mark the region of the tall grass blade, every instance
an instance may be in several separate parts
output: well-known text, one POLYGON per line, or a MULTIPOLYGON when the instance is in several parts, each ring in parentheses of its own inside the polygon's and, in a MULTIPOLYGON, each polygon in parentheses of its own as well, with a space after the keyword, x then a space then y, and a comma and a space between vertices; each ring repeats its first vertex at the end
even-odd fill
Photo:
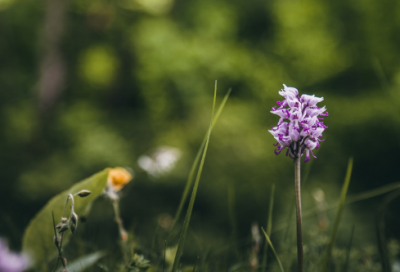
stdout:
POLYGON ((217 84, 216 80, 215 85, 213 103, 210 125, 208 130, 207 137, 202 156, 198 171, 195 182, 193 188, 189 204, 186 215, 181 232, 176 255, 174 261, 173 265, 172 272, 176 272, 180 263, 180 259, 183 252, 184 245, 188 228, 195 200, 200 179, 203 168, 210 138, 214 116, 215 104, 216 100, 217 84))
POLYGON ((276 261, 277 261, 280 268, 281 272, 284 272, 284 270, 281 262, 279 258, 271 241, 269 237, 266 232, 265 232, 263 228, 261 228, 269 245, 270 246, 273 253, 275 257, 276 261))
POLYGON ((387 193, 400 188, 400 182, 396 182, 383 186, 379 187, 375 189, 369 190, 353 196, 349 196, 347 202, 346 200, 346 204, 350 204, 356 202, 374 197, 387 193))
MULTIPOLYGON (((267 222, 267 228, 266 233, 267 231, 268 236, 271 236, 272 224, 272 218, 273 210, 274 198, 275 184, 273 184, 271 188, 270 198, 269 207, 268 217, 267 222)), ((265 243, 264 248, 262 263, 262 272, 266 272, 267 262, 268 243, 265 243)))
POLYGON ((193 271, 191 272, 195 272, 198 264, 199 260, 200 257, 198 256, 195 264, 193 268, 193 271))
POLYGON ((385 231, 385 217, 387 206, 395 199, 400 195, 400 190, 397 190, 387 195, 383 200, 379 208, 376 217, 376 229, 378 245, 378 249, 381 259, 382 272, 391 272, 391 267, 386 238, 385 231))
POLYGON ((352 229, 351 232, 349 244, 347 248, 346 257, 345 263, 344 264, 342 272, 343 270, 343 272, 347 272, 348 270, 349 263, 350 257, 350 255, 352 244, 354 233, 355 228, 355 224, 353 223, 352 229))
MULTIPOLYGON (((390 184, 386 185, 357 194, 347 197, 345 205, 355 203, 364 200, 379 196, 392 191, 400 188, 400 182, 395 182, 390 184)), ((296 223, 287 223, 292 221, 290 220, 285 220, 274 224, 274 230, 271 232, 276 232, 283 229, 288 228, 296 223)), ((303 214, 303 220, 311 218, 319 214, 316 208, 305 211, 303 214)), ((337 203, 335 204, 327 206, 326 211, 331 211, 337 207, 337 203)))
POLYGON ((328 265, 329 264, 336 239, 338 230, 346 199, 347 192, 350 181, 353 164, 353 160, 352 156, 349 160, 346 174, 344 184, 343 184, 340 198, 338 206, 333 224, 330 237, 328 244, 327 249, 323 258, 321 267, 320 271, 323 272, 323 271, 327 271, 328 265))
POLYGON ((167 246, 167 242, 165 239, 164 244, 163 258, 163 262, 162 271, 163 272, 165 271, 166 261, 166 252, 167 246))
MULTIPOLYGON (((173 225, 171 228, 170 235, 172 231, 176 225, 176 224, 179 219, 183 209, 183 207, 188 197, 191 186, 192 187, 195 174, 201 155, 208 138, 208 132, 207 132, 197 153, 194 161, 191 167, 189 174, 179 205, 176 213, 174 218, 173 225)), ((224 97, 212 121, 211 131, 213 129, 219 117, 222 112, 231 92, 230 88, 224 97)))
POLYGON ((231 225, 232 230, 231 239, 237 259, 241 261, 241 256, 238 249, 237 240, 237 235, 238 231, 237 222, 235 214, 235 190, 234 188, 231 184, 228 188, 228 203, 229 217, 231 225))

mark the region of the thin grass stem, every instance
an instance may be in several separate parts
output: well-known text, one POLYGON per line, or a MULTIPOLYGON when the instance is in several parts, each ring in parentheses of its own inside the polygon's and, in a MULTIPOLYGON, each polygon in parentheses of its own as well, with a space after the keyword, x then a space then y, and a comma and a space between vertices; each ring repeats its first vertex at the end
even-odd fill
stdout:
POLYGON ((382 272, 390 272, 392 271, 391 267, 386 238, 385 231, 385 217, 387 206, 395 199, 400 195, 400 190, 397 190, 387 195, 383 200, 379 208, 376 217, 376 229, 378 245, 378 249, 381 259, 382 272))
MULTIPOLYGON (((208 137, 208 133, 206 133, 198 151, 197 152, 195 159, 191 167, 187 181, 180 201, 178 208, 176 212, 171 230, 167 240, 171 238, 172 231, 176 225, 179 219, 189 194, 190 188, 192 187, 195 175, 196 170, 200 160, 202 152, 204 149, 204 145, 205 147, 208 137)), ((224 97, 212 121, 211 130, 213 129, 228 99, 232 89, 229 89, 225 96, 224 97)))
POLYGON ((347 246, 346 259, 343 268, 342 272, 347 272, 348 270, 349 265, 350 261, 350 255, 353 239, 355 227, 355 225, 353 222, 351 233, 348 248, 347 246))
MULTIPOLYGON (((270 196, 269 209, 267 223, 267 228, 266 233, 267 231, 268 236, 271 236, 272 224, 272 216, 273 210, 274 198, 275 184, 273 184, 271 188, 270 196)), ((262 263, 262 272, 266 272, 267 264, 267 263, 268 243, 265 243, 264 248, 262 263)))
POLYGON ((350 158, 348 164, 347 170, 344 183, 342 187, 341 195, 340 197, 338 206, 333 224, 331 233, 326 252, 322 260, 322 263, 320 271, 322 272, 327 271, 328 265, 330 261, 332 253, 335 243, 338 231, 340 221, 343 211, 345 205, 347 192, 350 181, 353 163, 353 158, 350 158))
POLYGON ((232 240, 233 247, 236 255, 236 257, 240 262, 242 259, 238 249, 237 240, 237 232, 238 234, 237 227, 237 222, 235 214, 235 190, 232 184, 228 188, 228 203, 229 217, 232 230, 231 236, 232 240))
POLYGON ((281 262, 279 258, 271 241, 269 237, 266 232, 265 232, 263 228, 261 228, 269 245, 270 246, 276 260, 277 261, 280 268, 281 272, 284 272, 284 270, 281 262))
POLYGON ((190 200, 185 219, 181 232, 176 255, 174 261, 173 265, 172 272, 178 271, 178 267, 180 263, 180 259, 183 252, 183 248, 185 243, 186 236, 189 226, 191 216, 199 184, 207 152, 209 142, 212 129, 212 125, 214 118, 214 112, 216 99, 217 85, 217 80, 215 84, 213 104, 211 117, 210 124, 208 131, 206 144, 205 144, 197 175, 193 188, 190 200))
MULTIPOLYGON (((345 205, 352 204, 364 200, 378 196, 392 191, 400 188, 400 182, 396 182, 383 186, 379 187, 375 189, 369 190, 361 193, 346 197, 345 205)), ((291 220, 285 220, 274 224, 273 233, 289 227, 294 223, 287 223, 291 220)), ((311 218, 319 214, 317 209, 313 208, 303 213, 302 216, 303 220, 311 218)), ((337 208, 338 203, 328 205, 325 211, 331 211, 337 208)))

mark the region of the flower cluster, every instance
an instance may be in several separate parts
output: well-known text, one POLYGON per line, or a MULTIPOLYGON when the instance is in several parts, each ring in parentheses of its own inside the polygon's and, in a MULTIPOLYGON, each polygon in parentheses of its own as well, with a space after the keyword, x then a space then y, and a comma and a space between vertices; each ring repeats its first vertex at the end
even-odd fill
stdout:
POLYGON ((315 158, 312 150, 319 148, 320 143, 323 131, 328 127, 323 124, 323 118, 320 116, 328 116, 325 106, 320 109, 316 104, 324 99, 313 95, 306 95, 304 94, 300 97, 297 89, 283 85, 285 88, 278 93, 285 98, 283 101, 278 101, 277 103, 279 107, 273 107, 271 113, 278 115, 280 118, 278 124, 269 131, 274 137, 277 140, 275 154, 278 154, 287 147, 286 155, 294 159, 302 156, 305 152, 305 162, 310 161, 310 153, 315 158))

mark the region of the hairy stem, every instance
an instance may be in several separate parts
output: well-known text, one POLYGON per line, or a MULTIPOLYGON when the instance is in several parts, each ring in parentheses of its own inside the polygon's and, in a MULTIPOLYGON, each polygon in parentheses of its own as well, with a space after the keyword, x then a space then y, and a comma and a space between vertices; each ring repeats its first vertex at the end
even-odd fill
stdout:
POLYGON ((301 193, 300 172, 300 159, 301 154, 299 149, 299 152, 294 160, 295 176, 295 195, 296 213, 297 235, 297 242, 298 264, 298 272, 303 272, 303 249, 302 228, 302 223, 301 202, 301 193))
POLYGON ((125 262, 127 262, 129 261, 129 257, 128 257, 126 248, 127 244, 128 235, 123 225, 123 224, 122 220, 120 216, 119 199, 114 199, 116 200, 112 200, 112 203, 115 215, 115 220, 118 226, 119 233, 121 240, 120 244, 122 253, 123 253, 125 262))

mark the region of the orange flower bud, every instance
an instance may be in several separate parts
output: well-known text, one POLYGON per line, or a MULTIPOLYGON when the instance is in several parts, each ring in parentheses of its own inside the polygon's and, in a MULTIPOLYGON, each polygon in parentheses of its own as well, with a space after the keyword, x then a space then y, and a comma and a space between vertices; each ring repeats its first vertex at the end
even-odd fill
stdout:
POLYGON ((115 192, 119 191, 120 190, 128 183, 132 180, 132 176, 130 172, 128 172, 125 168, 119 167, 115 167, 117 168, 108 168, 109 172, 108 181, 108 186, 115 192))

